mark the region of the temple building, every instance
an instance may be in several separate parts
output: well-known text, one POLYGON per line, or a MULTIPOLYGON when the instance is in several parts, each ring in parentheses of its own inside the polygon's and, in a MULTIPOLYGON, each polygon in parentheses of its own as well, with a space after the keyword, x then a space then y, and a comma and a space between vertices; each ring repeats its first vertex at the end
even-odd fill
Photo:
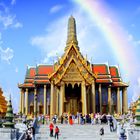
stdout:
POLYGON ((20 88, 20 112, 27 115, 33 114, 36 115, 42 114, 47 115, 51 115, 51 116, 55 114, 62 115, 62 113, 67 112, 74 114, 78 112, 84 114, 100 112, 101 113, 123 113, 127 112, 128 108, 127 97, 127 89, 128 85, 122 81, 121 75, 118 66, 110 66, 107 64, 92 64, 81 54, 80 49, 78 45, 76 29, 76 23, 75 19, 71 16, 68 21, 68 32, 66 44, 63 55, 59 59, 54 65, 40 64, 33 67, 27 67, 24 83, 17 86, 20 88))
POLYGON ((0 118, 1 116, 4 117, 5 116, 7 109, 7 100, 6 102, 4 95, 3 97, 3 92, 1 87, 0 89, 0 118))

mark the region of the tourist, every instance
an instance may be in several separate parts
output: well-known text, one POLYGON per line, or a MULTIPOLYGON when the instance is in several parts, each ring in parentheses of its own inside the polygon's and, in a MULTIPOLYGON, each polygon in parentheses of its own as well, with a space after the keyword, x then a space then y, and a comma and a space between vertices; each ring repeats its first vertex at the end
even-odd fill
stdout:
POLYGON ((71 114, 69 117, 69 124, 72 125, 73 125, 73 120, 71 114))
POLYGON ((53 137, 53 131, 54 127, 53 123, 50 123, 50 127, 49 125, 50 131, 50 137, 53 137))
POLYGON ((59 130, 58 126, 56 126, 55 131, 55 139, 59 139, 59 130))
POLYGON ((61 118, 61 124, 63 124, 63 119, 64 121, 63 115, 62 113, 61 118))
POLYGON ((43 114, 41 120, 42 118, 42 123, 44 126, 45 121, 45 118, 43 114))
POLYGON ((114 126, 112 116, 111 116, 109 120, 110 128, 110 132, 113 132, 114 130, 114 126))
POLYGON ((65 114, 65 119, 64 117, 65 121, 65 124, 69 123, 68 122, 68 116, 69 115, 65 114))
POLYGON ((26 140, 32 140, 32 135, 31 128, 28 128, 27 132, 26 130, 26 140))

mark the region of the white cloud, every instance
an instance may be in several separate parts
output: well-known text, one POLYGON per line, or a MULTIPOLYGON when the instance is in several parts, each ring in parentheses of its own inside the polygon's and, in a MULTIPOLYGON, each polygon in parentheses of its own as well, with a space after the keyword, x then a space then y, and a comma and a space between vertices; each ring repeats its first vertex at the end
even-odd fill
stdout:
POLYGON ((63 8, 63 5, 57 5, 53 6, 50 10, 50 13, 55 13, 59 11, 63 8))
POLYGON ((16 22, 13 26, 15 28, 22 28, 23 26, 20 22, 16 22))
POLYGON ((16 0, 11 0, 11 5, 15 5, 16 4, 16 0))
POLYGON ((137 80, 137 84, 134 88, 134 92, 133 90, 134 93, 132 98, 133 102, 137 100, 140 95, 140 76, 137 80))
POLYGON ((10 62, 14 55, 14 51, 12 50, 13 49, 7 48, 4 50, 1 46, 0 48, 0 54, 1 60, 6 61, 9 65, 10 63, 10 62))
POLYGON ((14 21, 15 17, 16 16, 7 15, 9 16, 1 16, 0 14, 0 21, 4 26, 6 28, 12 25, 14 21))
MULTIPOLYGON (((17 20, 16 15, 10 13, 10 12, 9 8, 2 3, 0 3, 0 23, 4 28, 5 29, 6 29, 10 27, 17 28, 21 28, 23 26, 22 23, 21 23, 17 20)), ((12 0, 11 3, 11 4, 15 4, 16 0, 12 0)))

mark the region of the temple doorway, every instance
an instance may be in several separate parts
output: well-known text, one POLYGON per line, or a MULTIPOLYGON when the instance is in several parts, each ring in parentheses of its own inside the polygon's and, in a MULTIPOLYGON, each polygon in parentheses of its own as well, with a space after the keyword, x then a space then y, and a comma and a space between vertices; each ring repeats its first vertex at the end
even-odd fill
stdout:
POLYGON ((72 88, 72 85, 70 84, 66 85, 65 86, 65 97, 64 112, 65 112, 76 115, 78 111, 79 112, 82 112, 81 95, 81 84, 77 85, 79 84, 75 84, 72 88))

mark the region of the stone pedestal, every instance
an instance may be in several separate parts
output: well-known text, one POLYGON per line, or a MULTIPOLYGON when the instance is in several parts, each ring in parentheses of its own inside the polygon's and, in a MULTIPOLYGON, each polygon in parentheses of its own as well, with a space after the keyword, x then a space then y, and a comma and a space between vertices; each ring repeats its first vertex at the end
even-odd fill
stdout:
POLYGON ((128 128, 127 131, 127 140, 139 140, 140 138, 140 128, 138 127, 134 127, 132 128, 128 128))
POLYGON ((17 140, 17 129, 5 128, 0 128, 0 139, 3 140, 17 140))

